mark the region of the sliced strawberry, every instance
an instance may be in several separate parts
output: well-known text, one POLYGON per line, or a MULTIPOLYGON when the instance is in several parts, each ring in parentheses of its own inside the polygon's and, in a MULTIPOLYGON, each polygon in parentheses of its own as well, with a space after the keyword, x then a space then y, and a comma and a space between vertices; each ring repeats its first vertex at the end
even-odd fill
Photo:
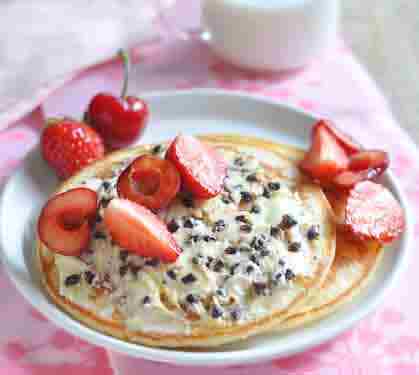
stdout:
POLYGON ((97 193, 87 188, 76 188, 57 195, 51 198, 43 208, 38 223, 38 232, 40 240, 51 250, 64 255, 77 256, 88 246, 90 235, 89 221, 95 217, 97 208, 97 193))
POLYGON ((377 240, 382 243, 388 243, 400 236, 404 229, 405 223, 403 211, 399 204, 390 191, 383 186, 369 181, 364 181, 356 185, 349 192, 345 200, 346 204, 339 205, 344 211, 337 209, 340 220, 342 228, 361 240, 377 240))
POLYGON ((389 158, 387 152, 376 150, 372 150, 368 151, 362 151, 356 154, 352 155, 349 162, 348 171, 345 171, 337 175, 332 181, 333 185, 339 188, 346 189, 352 188, 354 186, 359 182, 367 180, 373 180, 379 177, 389 166, 389 158))
POLYGON ((151 209, 159 209, 167 206, 180 190, 180 175, 173 163, 168 160, 149 155, 143 155, 134 160, 124 171, 118 179, 117 188, 119 196, 145 206, 151 209))
POLYGON ((344 133, 334 126, 332 122, 325 120, 319 120, 314 126, 312 135, 315 133, 317 128, 327 129, 331 135, 332 134, 338 143, 345 151, 349 156, 354 154, 360 152, 362 149, 361 145, 355 141, 348 135, 344 133))
POLYGON ((213 148, 194 137, 190 136, 178 135, 170 146, 166 155, 166 159, 171 160, 179 171, 185 188, 192 192, 195 197, 203 199, 207 199, 215 196, 220 193, 226 176, 227 164, 220 154, 213 148))
POLYGON ((114 241, 123 248, 145 257, 154 257, 159 259, 164 262, 174 262, 181 252, 174 239, 167 229, 166 226, 159 218, 146 208, 126 199, 113 199, 104 211, 104 220, 106 227, 114 241))
POLYGON ((344 149, 340 146, 335 138, 325 126, 315 126, 312 135, 312 142, 310 150, 305 155, 299 166, 302 171, 310 176, 314 179, 322 181, 330 181, 339 173, 347 169, 349 161, 344 149))

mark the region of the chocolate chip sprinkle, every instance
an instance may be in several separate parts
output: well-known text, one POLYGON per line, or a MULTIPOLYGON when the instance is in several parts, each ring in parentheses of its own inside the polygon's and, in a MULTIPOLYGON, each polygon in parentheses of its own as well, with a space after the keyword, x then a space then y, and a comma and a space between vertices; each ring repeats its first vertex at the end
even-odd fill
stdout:
POLYGON ((144 264, 147 266, 154 267, 158 266, 160 262, 158 258, 149 258, 151 259, 147 259, 144 264))
POLYGON ((199 302, 199 298, 196 296, 192 294, 188 294, 185 299, 187 303, 191 304, 195 304, 199 302))
POLYGON ((193 208, 194 206, 194 202, 192 197, 188 196, 187 196, 182 199, 182 201, 183 205, 187 208, 193 208))
POLYGON ((235 165, 240 167, 244 166, 245 162, 245 160, 243 158, 239 157, 235 159, 234 162, 235 165))
POLYGON ((119 273, 121 277, 123 277, 127 274, 129 267, 128 265, 124 265, 119 268, 119 273))
POLYGON ((151 151, 152 151, 152 154, 159 154, 162 150, 162 145, 158 144, 154 146, 151 151))
POLYGON ((249 174, 246 178, 246 181, 251 182, 258 182, 258 178, 256 173, 251 173, 253 174, 249 174))
POLYGON ((216 241, 216 237, 212 235, 205 235, 204 234, 203 239, 205 242, 216 241))
POLYGON ((129 255, 129 252, 126 250, 121 250, 119 254, 119 257, 122 262, 125 262, 127 259, 129 255))
POLYGON ((240 309, 237 308, 235 309, 230 312, 230 317, 231 315, 232 320, 236 321, 240 319, 241 317, 241 313, 240 309))
POLYGON ((79 274, 73 274, 67 277, 66 276, 65 282, 65 286, 70 287, 68 286, 73 286, 79 283, 81 279, 81 275, 79 274))
POLYGON ((214 223, 213 230, 215 232, 220 232, 224 231, 226 227, 226 222, 225 224, 224 220, 220 219, 214 223))
POLYGON ((270 235, 273 237, 277 237, 278 236, 280 232, 280 228, 277 226, 272 226, 270 231, 270 235))
POLYGON ((95 275, 92 271, 88 270, 84 272, 84 277, 85 279, 88 284, 92 284, 93 280, 95 276, 95 275))
POLYGON ((241 200, 246 203, 247 203, 251 202, 253 198, 250 192, 244 191, 243 191, 239 194, 241 194, 241 200))
POLYGON ((263 195, 262 193, 263 197, 264 197, 268 199, 272 198, 271 197, 271 192, 268 188, 264 187, 263 191, 263 195))
POLYGON ((212 318, 217 319, 223 316, 223 311, 220 306, 214 305, 211 310, 211 314, 212 318))
POLYGON ((269 182, 268 184, 268 188, 272 191, 276 191, 280 189, 281 186, 279 182, 269 182))
POLYGON ((289 281, 295 278, 295 274, 294 273, 291 269, 287 269, 285 273, 285 277, 287 281, 289 281))
POLYGON ((261 258, 262 257, 265 257, 270 255, 270 251, 266 249, 262 249, 260 253, 261 258))
POLYGON ((180 227, 178 223, 173 219, 167 224, 167 229, 168 229, 170 233, 175 233, 179 228, 180 227))
POLYGON ((189 284, 195 282, 197 280, 194 274, 190 273, 186 275, 187 276, 182 277, 181 281, 185 284, 189 284))
POLYGON ((237 263, 233 264, 230 268, 230 274, 233 275, 235 274, 237 270, 240 265, 240 263, 237 263))
POLYGON ((307 232, 307 239, 310 241, 312 241, 318 238, 319 236, 319 231, 317 226, 313 225, 314 226, 311 226, 307 232))
POLYGON ((293 242, 291 243, 290 243, 288 247, 288 251, 293 252, 298 252, 301 248, 301 243, 297 242, 293 242))
POLYGON ((259 251, 265 248, 266 236, 265 236, 262 234, 261 234, 254 237, 253 238, 250 244, 250 246, 254 249, 259 251))
POLYGON ((111 185, 108 181, 104 181, 102 185, 105 190, 108 190, 111 186, 111 185))
POLYGON ((282 218, 281 222, 279 225, 281 229, 286 230, 291 228, 296 225, 297 225, 297 221, 290 215, 289 214, 285 214, 282 218))
POLYGON ((260 206, 256 205, 254 205, 251 209, 251 213, 256 214, 260 213, 261 211, 261 210, 260 206))
POLYGON ((227 196, 223 196, 221 199, 224 204, 229 204, 231 203, 231 199, 227 196))
POLYGON ((249 219, 244 215, 239 215, 235 217, 235 220, 239 222, 245 223, 249 223, 249 219))
POLYGON ((98 231, 95 231, 94 234, 94 238, 97 239, 101 239, 105 240, 106 239, 106 235, 102 232, 98 231))
POLYGON ((249 224, 244 224, 240 226, 240 231, 247 233, 250 233, 252 230, 252 226, 249 224))
POLYGON ((183 224, 184 229, 185 228, 192 229, 195 225, 193 221, 192 222, 191 218, 186 218, 183 224))
POLYGON ((237 253, 238 251, 237 247, 232 246, 228 246, 230 247, 227 247, 224 251, 225 254, 229 255, 233 255, 237 253))
POLYGON ((175 270, 173 269, 169 269, 166 273, 169 278, 173 280, 176 280, 177 279, 177 275, 175 270))
POLYGON ((214 263, 213 268, 214 272, 220 272, 224 267, 225 266, 223 261, 220 259, 219 259, 214 263))
POLYGON ((246 268, 246 273, 249 274, 253 273, 254 269, 255 270, 254 266, 250 264, 250 266, 249 264, 246 268))
POLYGON ((143 305, 149 305, 151 302, 151 297, 147 295, 147 296, 144 297, 142 303, 143 301, 143 305))
POLYGON ((266 283, 262 282, 254 282, 253 285, 254 290, 257 296, 266 295, 267 295, 267 292, 268 288, 266 283))

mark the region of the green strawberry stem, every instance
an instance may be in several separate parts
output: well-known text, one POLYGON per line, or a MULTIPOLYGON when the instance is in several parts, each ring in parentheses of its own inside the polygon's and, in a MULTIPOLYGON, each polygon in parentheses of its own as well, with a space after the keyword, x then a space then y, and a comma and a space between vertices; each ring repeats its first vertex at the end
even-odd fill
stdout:
POLYGON ((122 59, 124 66, 124 78, 123 85, 121 93, 121 97, 122 99, 126 97, 128 86, 129 77, 131 69, 131 65, 129 56, 127 52, 121 49, 120 51, 119 49, 118 56, 122 59))

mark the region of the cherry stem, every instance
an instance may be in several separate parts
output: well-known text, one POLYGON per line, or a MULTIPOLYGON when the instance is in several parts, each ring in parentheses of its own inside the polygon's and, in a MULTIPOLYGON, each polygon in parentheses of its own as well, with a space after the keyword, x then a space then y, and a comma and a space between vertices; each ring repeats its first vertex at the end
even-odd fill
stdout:
POLYGON ((127 52, 121 49, 120 51, 119 49, 118 56, 122 59, 124 66, 124 78, 123 85, 121 93, 121 98, 125 98, 127 93, 129 77, 131 69, 131 65, 129 55, 127 52))

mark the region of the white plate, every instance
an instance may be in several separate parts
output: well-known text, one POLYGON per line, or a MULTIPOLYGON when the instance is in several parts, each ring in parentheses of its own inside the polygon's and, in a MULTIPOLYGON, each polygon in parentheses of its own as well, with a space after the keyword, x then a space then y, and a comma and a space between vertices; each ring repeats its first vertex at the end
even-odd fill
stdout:
MULTIPOLYGON (((386 250, 377 276, 364 292, 351 303, 332 315, 304 327, 282 334, 268 334, 224 347, 202 351, 156 349, 128 343, 97 332, 80 324, 58 309, 46 296, 40 286, 37 273, 32 263, 33 245, 36 219, 41 206, 56 187, 58 182, 40 157, 39 150, 35 150, 28 156, 23 165, 10 179, 4 189, 0 205, 0 240, 4 267, 16 286, 32 305, 61 327, 95 344, 123 353, 152 360, 187 365, 228 365, 250 363, 293 354, 322 343, 347 329, 376 307, 403 268, 411 234, 411 222, 406 201, 394 177, 387 173, 382 182, 392 190, 406 210, 408 227, 401 239, 386 250)), ((200 133, 223 132, 252 135, 302 146, 306 145, 314 118, 306 113, 263 99, 211 90, 156 93, 146 97, 151 107, 152 121, 143 139, 145 143, 161 141, 174 136, 181 131, 185 133, 200 133)))

